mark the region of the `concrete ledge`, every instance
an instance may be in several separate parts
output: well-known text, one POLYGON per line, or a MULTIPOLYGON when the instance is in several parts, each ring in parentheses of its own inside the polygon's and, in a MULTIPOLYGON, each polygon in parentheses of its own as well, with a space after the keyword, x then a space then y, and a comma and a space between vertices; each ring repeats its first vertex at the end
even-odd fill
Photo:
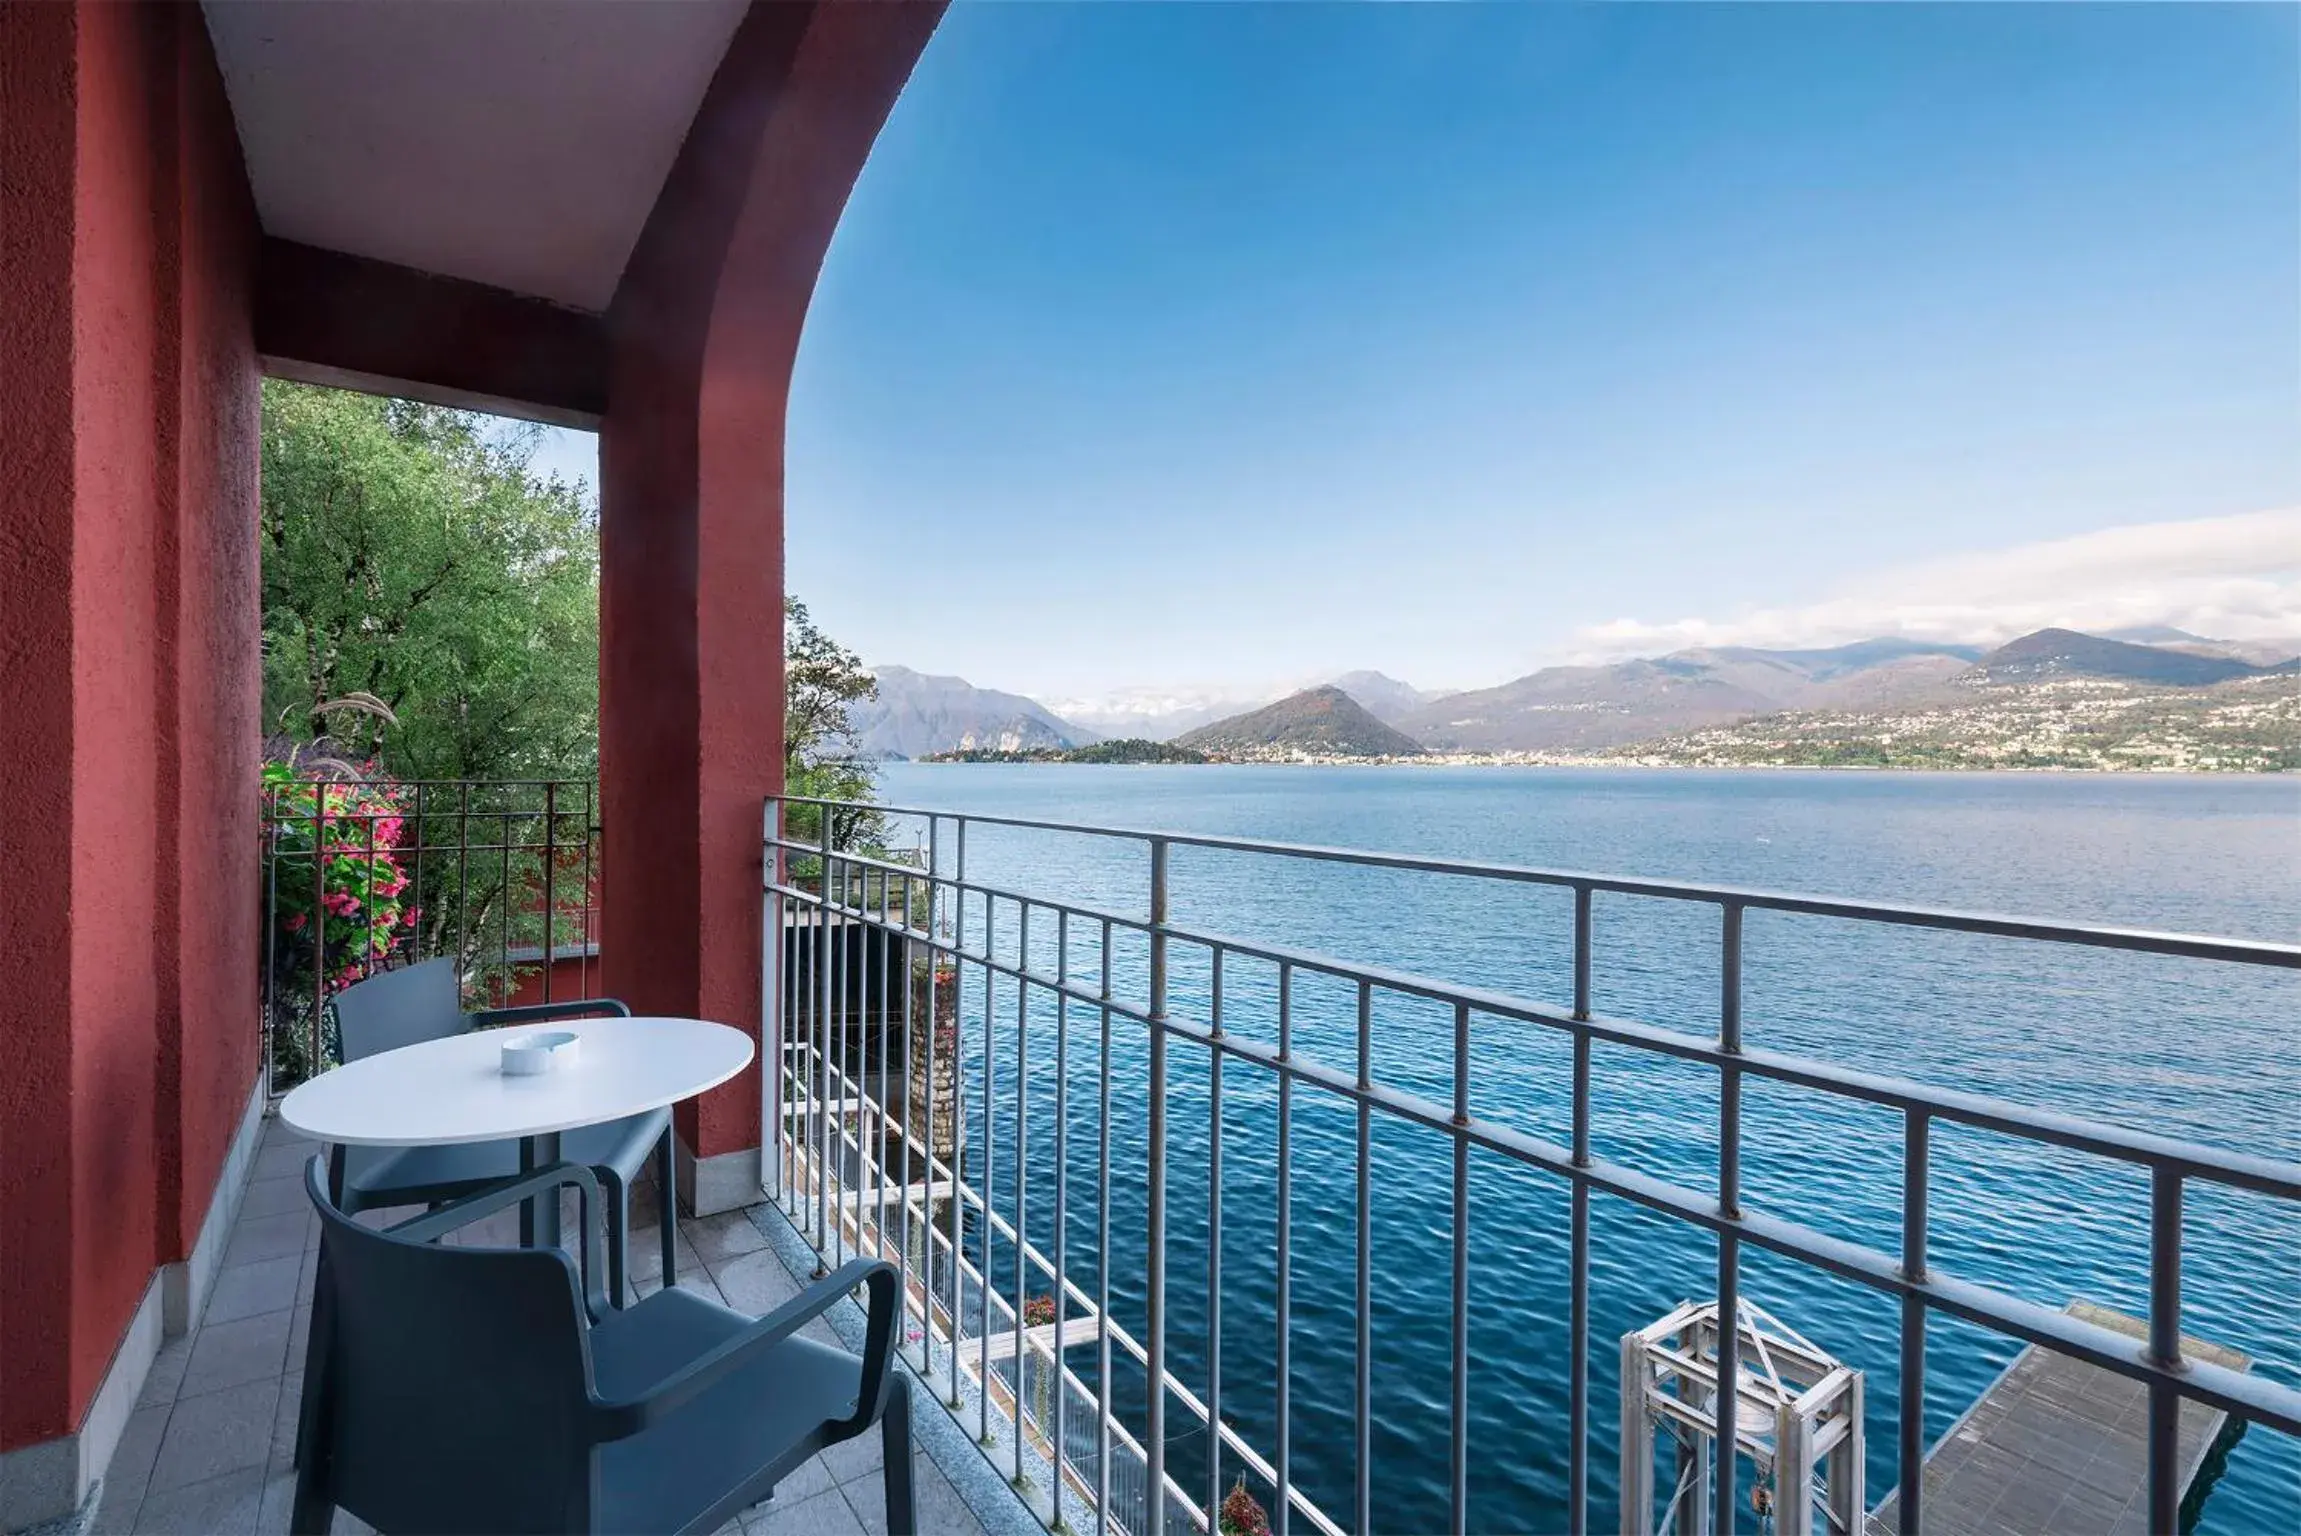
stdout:
POLYGON ((674 1132, 675 1176, 679 1201, 694 1216, 714 1215, 755 1204, 765 1198, 761 1149, 751 1148, 697 1159, 674 1132))
POLYGON ((165 1334, 172 1338, 186 1334, 199 1319, 221 1265, 222 1258, 262 1137, 268 1102, 265 1082, 259 1074, 240 1125, 228 1152, 197 1240, 188 1259, 160 1267, 165 1334))
POLYGON ((0 1532, 77 1530, 90 1506, 90 1497, 107 1471, 163 1341, 190 1331, 213 1286, 261 1139, 267 1102, 260 1077, 228 1153, 190 1258, 155 1269, 82 1422, 76 1432, 0 1454, 0 1532))
POLYGON ((108 1467, 163 1341, 161 1278, 155 1271, 77 1432, 0 1454, 0 1531, 18 1531, 59 1522, 75 1523, 108 1467))

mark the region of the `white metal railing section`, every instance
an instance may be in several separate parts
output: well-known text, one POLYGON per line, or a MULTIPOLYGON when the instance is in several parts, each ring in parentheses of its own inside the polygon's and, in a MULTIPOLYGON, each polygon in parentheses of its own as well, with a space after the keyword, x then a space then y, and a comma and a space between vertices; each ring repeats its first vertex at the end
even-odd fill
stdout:
MULTIPOLYGON (((1714 1235, 1719 1315, 1737 1315, 1745 1243, 1897 1298, 1899 1303, 1898 1530, 1921 1529, 1927 1313, 1936 1312, 2082 1359, 2148 1385, 2148 1528, 2177 1526, 2179 1405, 2196 1400, 2286 1435, 2301 1435, 2301 1390, 2181 1354, 2182 1191, 2195 1182, 2301 1203, 2301 1167, 1745 1045, 1742 1035, 1742 926, 1753 908, 2284 970, 2301 969, 2298 946, 1259 841, 899 807, 872 808, 925 824, 925 857, 911 862, 784 835, 786 812, 800 806, 828 829, 850 802, 769 800, 764 833, 769 1103, 779 1106, 769 1188, 827 1260, 881 1256, 901 1268, 905 1352, 1053 1526, 1144 1535, 1211 1528, 1227 1463, 1274 1489, 1273 1531, 1373 1531, 1370 1364, 1371 1130, 1378 1115, 1452 1140, 1451 1530, 1468 1529, 1468 1157, 1475 1148, 1569 1183, 1571 1195, 1567 1519, 1573 1532, 1588 1530, 1590 1192, 1600 1190, 1714 1235), (1173 923, 1168 906, 1169 853, 1175 846, 1566 888, 1574 899, 1572 1008, 1173 923), (2148 1337, 2141 1341, 1936 1268, 1928 1254, 1930 1133, 1937 1122, 1976 1128, 2147 1170, 2151 1184, 2148 1337), (1297 1088, 1338 1097, 1356 1113, 1353 1509, 1331 1518, 1296 1487, 1290 1398, 1293 1103, 1297 1088), (1897 1111, 1903 1121, 1899 1251, 1887 1253, 1743 1204, 1740 1090, 1753 1077, 1897 1111), (1266 1456, 1222 1418, 1223 1076, 1226 1063, 1276 1077, 1276 1443, 1266 1456), (1722 960, 1715 1035, 1696 1036, 1591 1011, 1592 912, 1600 893, 1708 905, 1719 913, 1722 960), (1590 1134, 1593 1041, 1707 1068, 1718 1081, 1718 1183, 1713 1195, 1592 1155, 1590 1134), (1168 1057, 1176 1045, 1207 1052, 1212 1108, 1207 1144, 1207 1396, 1199 1397, 1168 1368, 1168 1057), (1028 1093, 1002 1128, 995 1053, 962 1060, 965 1030, 945 1030, 938 970, 951 974, 952 1003, 980 977, 986 1025, 996 978, 1013 993, 1013 1082, 1027 1083, 1032 999, 1053 1010, 1056 1098, 1052 1249, 1032 1242, 1029 1177, 1001 1190, 993 1136, 1009 1135, 1013 1169, 1028 1170, 1028 1093), (1147 851, 1143 911, 1125 914, 969 879, 966 846, 970 824, 1136 842, 1147 851), (1572 1138, 1562 1145, 1473 1112, 1469 1054, 1474 1016, 1560 1031, 1572 1044, 1572 1138), (1148 1048, 1144 1324, 1140 1338, 1110 1316, 1112 1030, 1140 1031, 1148 1048), (1394 995, 1443 1005, 1454 1019, 1450 1102, 1379 1080, 1372 1065, 1376 1003, 1394 995), (1074 1019, 1091 1025, 1095 1049, 1096 1289, 1073 1281, 1069 1234, 1074 1019), (1356 989, 1356 1061, 1338 1067, 1296 1049, 1291 998, 1297 976, 1332 978, 1356 989), (1276 1044, 1225 1030, 1222 974, 1226 957, 1277 968, 1276 1044), (1170 969, 1178 946, 1206 956, 1213 981, 1205 1019, 1170 1012, 1170 969), (1205 1484, 1186 1489, 1167 1470, 1173 1419, 1212 1435, 1205 1484), (1147 989, 1139 1000, 1113 993, 1113 940, 1128 935, 1148 943, 1147 989), (1140 1400, 1116 1400, 1113 1363, 1141 1370, 1140 1400), (1093 1344, 1095 1386, 1071 1371, 1066 1354, 1093 1344), (1051 1287, 1044 1321, 1023 1317, 1037 1279, 1051 1287), (894 1031, 902 1031, 904 1084, 888 1086, 894 1031), (956 1128, 951 1157, 934 1147, 939 1109, 956 1128), (913 1041, 924 1047, 923 1098, 911 1082, 913 1041), (1019 929, 1010 960, 994 940, 1010 921, 1019 929)), ((1709 1485, 1716 1531, 1736 1529, 1736 1470, 1731 1436, 1721 1438, 1709 1485)), ((1737 1371, 1735 1329, 1718 1340, 1718 1380, 1737 1371)))

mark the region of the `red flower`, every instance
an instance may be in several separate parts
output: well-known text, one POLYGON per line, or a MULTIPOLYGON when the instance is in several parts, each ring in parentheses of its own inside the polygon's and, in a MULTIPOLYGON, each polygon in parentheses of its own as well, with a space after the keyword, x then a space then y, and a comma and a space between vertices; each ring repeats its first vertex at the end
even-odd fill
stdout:
POLYGON ((1247 1488, 1242 1473, 1237 1482, 1221 1504, 1218 1521, 1220 1536, 1270 1536, 1270 1527, 1266 1511, 1247 1488))

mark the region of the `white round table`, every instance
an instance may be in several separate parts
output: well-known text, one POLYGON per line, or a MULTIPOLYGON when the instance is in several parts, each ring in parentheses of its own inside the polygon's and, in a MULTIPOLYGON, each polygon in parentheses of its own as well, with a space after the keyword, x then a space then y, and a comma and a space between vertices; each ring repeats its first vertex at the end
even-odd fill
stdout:
MULTIPOLYGON (((479 1030, 382 1052, 335 1068, 296 1087, 280 1102, 279 1119, 303 1135, 332 1145, 408 1146, 520 1139, 523 1169, 558 1161, 560 1132, 647 1112, 691 1097, 737 1076, 754 1059, 754 1042, 739 1029, 698 1019, 665 1017, 599 1017, 479 1030), (581 1037, 575 1061, 534 1076, 507 1076, 500 1070, 502 1045, 520 1035, 563 1030, 581 1037)), ((558 1243, 558 1200, 533 1201, 523 1226, 539 1246, 558 1243)))

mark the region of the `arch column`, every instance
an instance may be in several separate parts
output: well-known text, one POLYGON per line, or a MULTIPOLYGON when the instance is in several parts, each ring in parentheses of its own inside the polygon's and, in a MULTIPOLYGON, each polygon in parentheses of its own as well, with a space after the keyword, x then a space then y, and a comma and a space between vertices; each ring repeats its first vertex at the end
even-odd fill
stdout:
MULTIPOLYGON (((703 1017, 762 1033, 762 802, 783 787, 783 456, 786 402, 800 331, 825 251, 871 145, 941 14, 941 1, 878 5, 753 5, 731 41, 610 305, 608 405, 601 429, 601 765, 604 842, 601 952, 606 988, 639 1012, 703 1017)), ((682 1197, 700 1214, 753 1202, 761 1189, 762 1077, 756 1070, 678 1110, 682 1197)), ((762 1060, 772 1060, 779 1042, 761 1038, 762 1060)))

